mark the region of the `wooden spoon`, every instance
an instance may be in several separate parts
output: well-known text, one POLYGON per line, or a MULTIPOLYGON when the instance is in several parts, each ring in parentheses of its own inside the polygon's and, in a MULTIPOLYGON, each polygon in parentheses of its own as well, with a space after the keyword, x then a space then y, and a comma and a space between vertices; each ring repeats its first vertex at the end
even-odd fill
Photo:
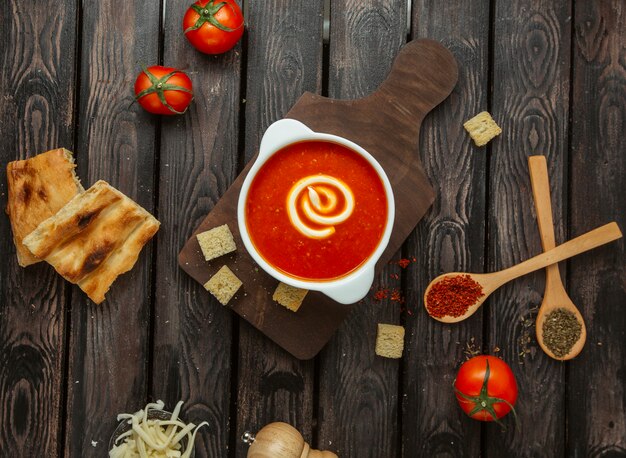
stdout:
POLYGON ((465 313, 457 317, 448 316, 438 317, 433 316, 436 320, 447 323, 459 322, 467 318, 477 311, 490 294, 504 284, 518 277, 559 262, 622 237, 622 233, 616 223, 612 222, 588 232, 561 245, 511 267, 500 271, 487 274, 479 274, 459 272, 453 272, 441 275, 430 282, 424 294, 424 304, 428 313, 427 301, 428 293, 434 284, 447 277, 453 277, 461 275, 468 275, 475 281, 481 285, 483 290, 483 296, 478 299, 476 303, 470 306, 465 313))
MULTIPOLYGON (((586 342, 586 329, 583 317, 568 295, 561 280, 558 264, 554 264, 546 267, 546 280, 544 297, 536 318, 536 334, 539 345, 548 356, 558 360, 570 360, 579 354, 586 342), (547 315, 554 310, 559 308, 563 308, 573 313, 582 327, 580 337, 567 354, 560 357, 555 355, 544 343, 543 326, 547 315)), ((552 214, 548 173, 545 155, 528 157, 529 167, 535 206, 542 245, 544 251, 555 248, 555 239, 552 214)))

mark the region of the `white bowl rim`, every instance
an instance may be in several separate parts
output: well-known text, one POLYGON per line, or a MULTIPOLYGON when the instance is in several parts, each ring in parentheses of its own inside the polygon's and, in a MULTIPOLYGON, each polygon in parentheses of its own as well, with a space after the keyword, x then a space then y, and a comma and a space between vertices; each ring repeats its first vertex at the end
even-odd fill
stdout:
POLYGON ((384 169, 372 155, 359 145, 343 137, 327 133, 315 132, 299 121, 291 119, 281 119, 268 127, 261 141, 258 155, 243 182, 238 199, 237 216, 240 234, 245 247, 253 259, 263 270, 276 279, 286 284, 299 288, 319 291, 340 303, 347 304, 356 302, 364 297, 369 291, 373 282, 376 264, 388 245, 395 221, 395 202, 392 188, 384 169), (264 259, 253 245, 247 230, 245 211, 245 205, 250 186, 257 173, 270 157, 287 146, 304 141, 326 141, 342 145, 358 153, 375 169, 384 186, 387 199, 387 219, 383 233, 377 247, 369 257, 353 271, 336 279, 326 280, 308 280, 292 277, 275 268, 264 259))

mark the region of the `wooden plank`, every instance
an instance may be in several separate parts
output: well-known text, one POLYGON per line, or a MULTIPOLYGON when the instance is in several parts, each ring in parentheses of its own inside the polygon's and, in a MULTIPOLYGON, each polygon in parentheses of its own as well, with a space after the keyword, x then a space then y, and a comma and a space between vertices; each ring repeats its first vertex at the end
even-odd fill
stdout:
MULTIPOLYGON (((137 105, 132 106, 134 81, 143 64, 156 62, 158 48, 159 10, 151 4, 117 0, 109 2, 82 2, 82 43, 79 116, 80 122, 78 171, 86 187, 103 178, 149 211, 153 211, 155 136, 156 118, 146 113, 137 105)), ((72 297, 68 411, 66 434, 66 456, 101 456, 106 453, 110 436, 117 423, 116 414, 135 411, 145 405, 147 386, 147 366, 151 283, 150 279, 151 247, 146 246, 132 270, 118 278, 107 295, 106 301, 98 306, 90 302, 80 290, 74 287, 72 297)))
MULTIPOLYGON (((322 28, 323 0, 312 1, 300 0, 273 0, 264 2, 252 2, 248 4, 247 27, 247 56, 245 131, 245 162, 250 161, 257 151, 262 134, 271 123, 283 117, 304 91, 320 92, 322 68, 322 28), (279 21, 275 11, 282 11, 279 21)), ((314 360, 302 361, 297 360, 243 320, 239 320, 238 378, 237 393, 237 424, 236 437, 240 437, 247 430, 255 432, 268 423, 275 421, 284 421, 293 425, 302 433, 307 441, 311 441, 313 412, 314 360)), ((238 440, 237 456, 246 457, 248 447, 238 440)))
MULTIPOLYGON (((626 4, 620 0, 576 3, 574 23, 572 138, 570 194, 571 222, 570 235, 574 236, 610 221, 617 221, 622 231, 626 230, 626 146, 623 139, 626 116, 626 70, 624 66, 624 51, 626 44, 626 4)), ((626 276, 624 239, 573 259, 570 263, 569 291, 572 299, 579 307, 586 322, 588 336, 586 345, 579 356, 569 364, 567 400, 567 456, 617 456, 626 454, 626 294, 624 283, 626 276)))
MULTIPOLYGON (((517 2, 499 1, 495 4, 492 113, 504 132, 492 144, 489 191, 489 271, 498 270, 528 258, 542 251, 533 203, 527 161, 529 155, 542 154, 547 157, 557 244, 565 241, 567 186, 567 161, 570 56, 571 10, 570 2, 528 1, 517 2)), ((545 355, 536 343, 534 321, 544 292, 545 272, 538 272, 504 286, 491 297, 485 311, 489 318, 489 346, 502 348, 501 357, 511 365, 518 383, 519 399, 517 406, 520 430, 511 427, 504 433, 497 427, 486 427, 485 454, 494 456, 511 455, 523 450, 530 455, 545 454, 546 449, 556 456, 564 455, 564 366, 545 355), (541 412, 541 420, 537 421, 537 412, 541 412)))
MULTIPOLYGON (((41 263, 24 269, 18 266, 8 218, 4 214, 0 219, 0 251, 4 260, 0 265, 0 388, 0 456, 59 456, 62 447, 63 371, 65 362, 66 284, 47 264, 41 263)), ((36 1, 11 1, 0 4, 0 41, 4 44, 0 53, 0 126, 0 161, 3 175, 7 162, 18 159, 24 159, 59 146, 74 149, 74 105, 76 5, 74 1, 55 2, 54 8, 36 1)), ((7 202, 6 178, 0 179, 0 208, 5 209, 7 202)))
MULTIPOLYGON (((398 383, 399 361, 377 357, 374 352, 377 323, 398 323, 400 318, 399 306, 395 303, 382 303, 369 297, 357 305, 320 355, 319 408, 317 413, 319 424, 317 448, 336 451, 339 456, 353 457, 396 456, 398 444, 398 383)), ((407 7, 404 1, 366 0, 362 1, 332 2, 330 19, 329 96, 335 98, 353 99, 365 96, 377 88, 384 79, 395 56, 406 39, 407 7)), ((375 280, 375 287, 389 287, 393 267, 382 270, 375 280)))
POLYGON ((487 107, 488 79, 489 1, 469 2, 462 0, 444 3, 427 0, 413 2, 413 36, 439 39, 455 56, 459 64, 459 81, 449 99, 434 110, 423 122, 420 143, 421 160, 437 195, 436 201, 406 245, 406 258, 418 260, 406 269, 406 300, 408 312, 402 317, 406 327, 402 407, 402 456, 409 458, 417 456, 454 455, 463 450, 466 456, 480 456, 480 424, 468 419, 458 406, 452 392, 452 384, 459 365, 468 355, 470 350, 480 350, 482 343, 482 315, 455 325, 444 325, 430 318, 423 308, 423 292, 432 278, 449 271, 480 271, 484 270, 486 152, 476 147, 462 128, 462 123, 487 107))
POLYGON ((228 187, 236 175, 237 162, 241 44, 221 56, 207 56, 195 50, 182 35, 181 19, 191 2, 178 0, 167 2, 164 20, 164 62, 187 72, 192 80, 195 97, 186 115, 163 120, 161 134, 159 192, 159 215, 162 225, 157 244, 152 393, 154 399, 162 399, 171 407, 180 399, 185 401, 183 415, 191 422, 209 421, 210 426, 199 431, 196 441, 196 457, 225 457, 229 446, 231 425, 230 410, 233 343, 232 338, 233 321, 232 312, 215 301, 202 287, 187 276, 177 265, 177 255, 184 242, 228 187))

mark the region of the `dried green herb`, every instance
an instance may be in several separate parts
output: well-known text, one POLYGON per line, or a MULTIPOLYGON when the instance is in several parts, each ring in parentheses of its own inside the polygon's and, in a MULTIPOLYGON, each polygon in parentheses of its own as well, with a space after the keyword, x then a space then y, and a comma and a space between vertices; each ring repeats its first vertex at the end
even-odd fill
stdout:
POLYGON ((581 335, 582 328, 581 324, 574 313, 564 308, 557 308, 549 313, 546 317, 542 327, 544 344, 554 355, 560 358, 568 354, 573 346, 579 339, 581 335))

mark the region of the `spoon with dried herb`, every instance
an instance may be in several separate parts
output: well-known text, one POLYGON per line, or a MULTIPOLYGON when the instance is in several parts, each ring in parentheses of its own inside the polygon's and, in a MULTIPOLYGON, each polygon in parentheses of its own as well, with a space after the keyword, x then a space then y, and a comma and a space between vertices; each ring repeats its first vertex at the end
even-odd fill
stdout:
MULTIPOLYGON (((546 282, 543 300, 536 319, 536 334, 539 345, 548 356, 558 360, 569 360, 578 355, 584 346, 586 339, 586 330, 583 318, 578 309, 569 297, 562 283, 557 263, 546 267, 546 282)), ((537 219, 542 245, 544 251, 550 250, 556 246, 552 214, 549 181, 546 160, 545 156, 530 156, 528 160, 537 219)))

